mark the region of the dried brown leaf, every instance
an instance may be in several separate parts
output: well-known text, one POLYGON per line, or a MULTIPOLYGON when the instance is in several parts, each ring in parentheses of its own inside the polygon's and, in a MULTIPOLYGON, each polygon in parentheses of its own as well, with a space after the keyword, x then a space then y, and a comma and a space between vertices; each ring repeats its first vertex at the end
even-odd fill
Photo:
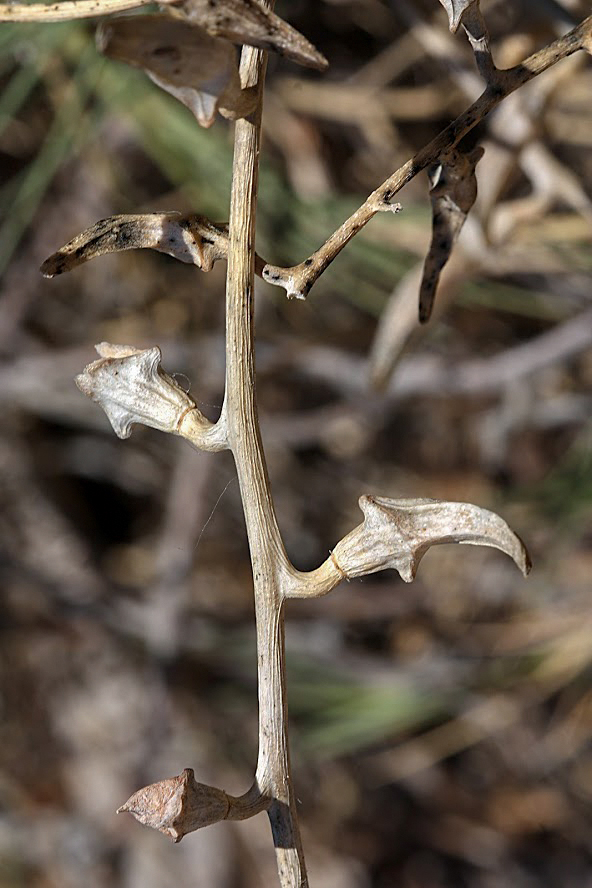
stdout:
POLYGON ((509 555, 525 576, 529 572, 531 565, 527 550, 521 540, 497 514, 471 504, 424 499, 395 499, 373 496, 362 496, 359 501, 365 521, 339 542, 333 551, 333 558, 345 577, 352 578, 390 568, 396 569, 406 582, 412 582, 422 557, 431 546, 446 543, 460 543, 495 547, 509 555))
POLYGON ((429 250, 425 261, 419 297, 419 321, 425 324, 431 315, 441 271, 447 262, 468 214, 476 199, 477 193, 476 165, 485 152, 479 147, 466 154, 454 149, 448 152, 437 165, 429 171, 431 188, 430 193, 432 208, 432 238, 429 250))
POLYGON ((256 98, 252 90, 241 90, 236 50, 230 43, 212 36, 199 27, 166 14, 156 15, 118 17, 104 23, 97 29, 97 47, 107 56, 143 69, 155 83, 187 106, 192 112, 201 126, 208 127, 214 122, 216 112, 219 108, 232 117, 243 116, 255 110, 256 98))
POLYGON ((471 6, 479 4, 479 0, 440 0, 440 2, 447 12, 449 23, 449 28, 452 33, 456 33, 464 15, 471 6))
POLYGON ((43 275, 50 278, 71 270, 89 260, 108 253, 138 248, 149 248, 166 253, 185 263, 193 264, 204 271, 210 271, 215 261, 227 257, 228 241, 227 225, 210 222, 206 217, 193 214, 182 216, 174 211, 145 214, 117 215, 100 220, 74 238, 45 261, 40 268, 43 275))
POLYGON ((282 19, 269 10, 258 0, 178 0, 170 6, 191 23, 197 24, 213 36, 220 37, 235 43, 250 45, 275 52, 305 66, 323 70, 327 67, 328 63, 324 56, 301 34, 282 19))

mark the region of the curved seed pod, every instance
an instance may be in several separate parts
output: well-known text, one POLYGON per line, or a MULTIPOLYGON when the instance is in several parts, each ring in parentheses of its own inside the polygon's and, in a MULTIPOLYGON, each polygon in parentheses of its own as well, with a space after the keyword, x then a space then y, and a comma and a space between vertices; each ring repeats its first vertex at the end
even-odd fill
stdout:
POLYGON ((449 28, 452 33, 456 33, 464 15, 469 8, 475 4, 479 5, 479 0, 440 0, 440 2, 445 9, 447 13, 449 21, 449 28))
POLYGON ((441 271, 447 262, 468 214, 476 199, 477 193, 476 165, 484 153, 484 149, 479 146, 466 155, 453 149, 443 156, 441 162, 429 171, 431 189, 430 196, 432 207, 432 238, 428 254, 425 261, 419 297, 419 319, 421 323, 426 323, 431 315, 441 271))
POLYGON ((323 70, 328 66, 327 60, 304 36, 256 0, 173 0, 170 7, 176 11, 188 21, 198 25, 213 36, 223 38, 234 43, 250 45, 275 52, 305 66, 323 70))
POLYGON ((117 215, 100 220, 74 238, 47 259, 40 268, 43 275, 50 278, 71 270, 89 260, 108 253, 138 248, 149 248, 166 253, 183 262, 195 265, 204 271, 210 271, 215 261, 227 257, 228 243, 227 225, 210 222, 206 217, 194 214, 183 216, 175 212, 117 215))
POLYGON ((192 112, 201 126, 210 127, 220 106, 228 117, 244 116, 254 110, 256 98, 252 90, 241 90, 236 50, 230 43, 212 36, 197 26, 165 14, 117 17, 101 24, 97 30, 96 40, 98 49, 109 57, 143 69, 156 84, 187 106, 192 112))
POLYGON ((341 540, 333 550, 332 557, 345 577, 352 578, 390 568, 396 569, 404 581, 412 582, 421 558, 431 546, 446 543, 460 543, 495 547, 509 555, 525 576, 532 565, 527 551, 521 540, 497 514, 471 504, 424 499, 395 499, 373 496, 362 496, 358 502, 364 514, 364 522, 341 540))
POLYGON ((230 806, 230 799, 223 790, 195 781, 193 768, 186 768, 180 776, 162 780, 143 788, 135 793, 118 809, 117 813, 129 812, 142 824, 159 830, 178 843, 187 833, 226 819, 230 806))

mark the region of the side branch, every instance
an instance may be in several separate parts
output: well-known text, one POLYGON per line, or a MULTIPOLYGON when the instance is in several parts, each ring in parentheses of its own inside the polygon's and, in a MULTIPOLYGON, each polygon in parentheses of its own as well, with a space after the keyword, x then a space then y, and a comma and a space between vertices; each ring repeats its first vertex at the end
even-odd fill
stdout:
POLYGON ((589 16, 571 31, 529 57, 515 67, 502 71, 495 69, 490 59, 482 66, 482 73, 489 72, 490 80, 481 96, 468 108, 369 195, 366 201, 309 257, 297 265, 287 268, 267 264, 263 269, 262 275, 267 282, 285 288, 289 298, 305 298, 318 278, 347 244, 379 211, 399 211, 400 205, 392 203, 393 197, 422 170, 439 161, 443 153, 457 146, 459 142, 510 94, 561 60, 581 49, 592 51, 592 16, 589 16))

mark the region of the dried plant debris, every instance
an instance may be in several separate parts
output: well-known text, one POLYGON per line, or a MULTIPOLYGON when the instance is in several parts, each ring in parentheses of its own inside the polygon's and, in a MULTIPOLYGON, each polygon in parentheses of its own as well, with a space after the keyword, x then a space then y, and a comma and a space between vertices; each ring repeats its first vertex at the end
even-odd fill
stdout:
POLYGON ((112 19, 100 25, 97 34, 97 47, 107 56, 143 69, 156 84, 179 100, 190 109, 201 126, 208 127, 214 122, 217 110, 229 117, 245 116, 254 110, 257 98, 253 90, 241 90, 236 50, 230 43, 212 36, 199 27, 167 15, 124 16, 112 19))
POLYGON ((331 556, 345 577, 350 579, 390 568, 396 569, 406 583, 414 579, 420 560, 431 546, 446 543, 459 543, 488 546, 500 549, 512 558, 523 574, 527 575, 531 567, 529 555, 522 541, 497 514, 469 503, 440 501, 425 498, 411 499, 393 499, 375 496, 361 496, 358 502, 366 520, 338 543, 331 556))
POLYGON ((48 3, 18 3, 0 4, 0 21, 29 22, 33 21, 54 22, 84 18, 95 17, 125 11, 139 7, 148 5, 152 0, 60 0, 60 2, 48 3))
POLYGON ((464 15, 470 7, 479 5, 479 0, 440 0, 440 2, 447 12, 449 23, 449 28, 452 33, 456 33, 464 15))
POLYGON ((183 216, 175 212, 158 212, 146 214, 115 215, 99 221, 78 235, 47 259, 42 265, 40 270, 44 276, 50 278, 73 269, 89 260, 108 253, 139 248, 147 248, 166 253, 185 263, 192 264, 204 271, 210 271, 218 259, 226 258, 228 249, 228 232, 226 224, 210 222, 206 217, 194 214, 183 216))
POLYGON ((102 407, 118 437, 124 439, 130 437, 132 424, 142 424, 169 433, 178 434, 182 422, 189 412, 197 412, 205 425, 206 421, 197 410, 196 405, 174 379, 162 370, 160 366, 162 356, 159 347, 141 350, 131 346, 118 345, 102 342, 95 347, 101 358, 86 366, 83 372, 76 377, 76 384, 83 393, 102 407))
POLYGON ((476 199, 477 193, 476 165, 484 153, 483 148, 478 147, 466 154, 452 148, 428 173, 431 187, 430 196, 432 207, 432 238, 428 254, 425 261, 419 297, 419 319, 421 323, 427 322, 431 315, 440 275, 450 256, 468 214, 476 199))
MULTIPOLYGON (((328 65, 326 58, 299 32, 264 6, 259 0, 172 0, 161 0, 160 6, 170 8, 174 15, 202 28, 211 36, 222 38, 233 43, 250 45, 275 52, 305 66, 324 71, 328 65)), ((100 16, 147 6, 151 0, 66 0, 49 4, 0 4, 0 21, 42 21, 49 22, 100 16)))
POLYGON ((193 770, 187 767, 179 777, 168 778, 143 788, 135 793, 118 809, 116 813, 131 813, 140 823, 159 830, 176 842, 180 841, 187 833, 226 819, 230 806, 230 800, 224 791, 195 781, 193 770))
POLYGON ((223 38, 235 43, 250 45, 275 52, 305 66, 323 70, 328 66, 327 60, 306 38, 257 0, 180 0, 170 5, 188 21, 204 28, 210 35, 223 38))

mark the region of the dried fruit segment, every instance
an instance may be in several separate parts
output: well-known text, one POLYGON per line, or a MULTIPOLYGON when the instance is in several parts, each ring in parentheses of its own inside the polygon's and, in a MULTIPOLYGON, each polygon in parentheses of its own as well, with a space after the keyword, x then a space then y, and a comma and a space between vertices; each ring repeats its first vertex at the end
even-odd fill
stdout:
POLYGON ((212 35, 240 44, 245 44, 276 52, 302 65, 322 70, 326 68, 328 64, 324 56, 301 34, 257 0, 180 0, 171 4, 186 20, 198 25, 212 35))
POLYGON ((344 576, 348 579, 391 568, 396 569, 404 581, 412 582, 421 559, 430 546, 447 543, 459 543, 488 546, 500 549, 511 557, 525 576, 532 565, 527 551, 521 540, 497 514, 472 504, 424 499, 395 499, 373 496, 362 496, 358 502, 366 520, 337 544, 331 555, 344 576))
POLYGON ((44 261, 40 269, 43 275, 50 278, 73 269, 89 260, 108 253, 140 248, 154 249, 172 256, 182 262, 195 265, 204 271, 210 271, 215 261, 227 257, 228 241, 227 225, 210 222, 206 217, 194 214, 183 216, 175 212, 117 215, 100 220, 78 235, 44 261))

